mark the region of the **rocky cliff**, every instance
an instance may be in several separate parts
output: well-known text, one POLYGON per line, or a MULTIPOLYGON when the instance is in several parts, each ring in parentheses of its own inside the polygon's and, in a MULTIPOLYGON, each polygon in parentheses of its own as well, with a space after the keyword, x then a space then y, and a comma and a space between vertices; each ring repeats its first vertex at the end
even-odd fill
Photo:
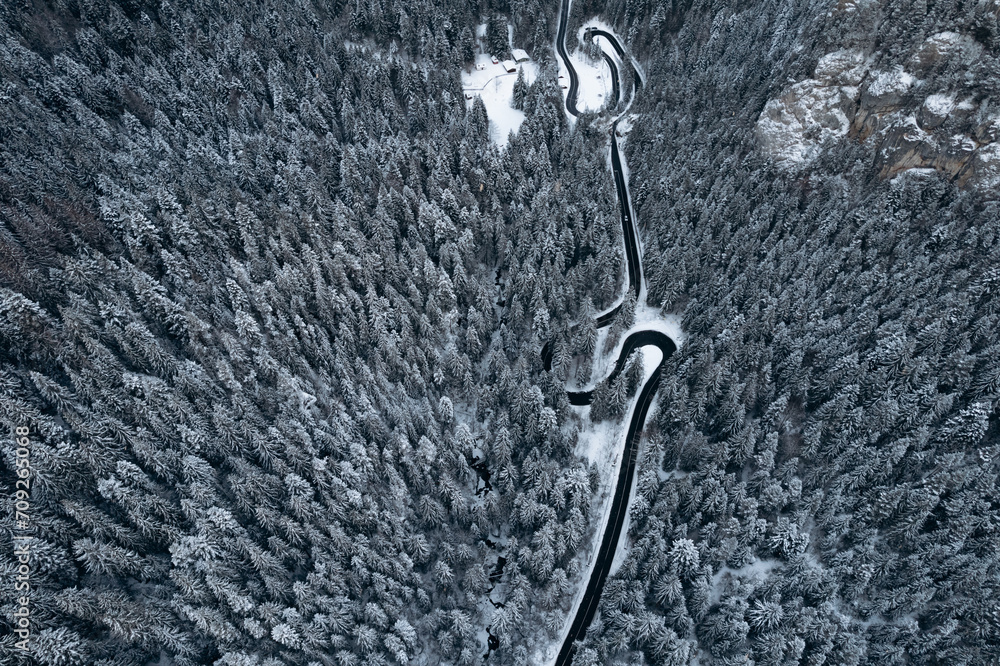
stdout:
POLYGON ((953 31, 940 31, 923 40, 909 53, 891 55, 875 51, 868 53, 861 49, 836 50, 819 59, 812 77, 791 85, 780 97, 769 100, 757 123, 758 146, 789 171, 804 170, 823 150, 839 141, 858 141, 872 145, 880 176, 890 178, 910 169, 930 169, 943 173, 961 187, 973 187, 987 194, 1000 186, 1000 112, 990 102, 997 91, 996 62, 972 36, 953 31))

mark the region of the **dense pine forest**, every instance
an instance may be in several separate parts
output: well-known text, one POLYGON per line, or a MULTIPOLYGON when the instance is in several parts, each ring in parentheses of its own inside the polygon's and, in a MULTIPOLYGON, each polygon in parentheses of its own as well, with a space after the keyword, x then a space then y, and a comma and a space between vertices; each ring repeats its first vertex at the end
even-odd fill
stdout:
MULTIPOLYGON (((608 113, 567 117, 554 49, 558 8, 556 2, 123 0, 15 0, 0 3, 0 471, 0 665, 350 666, 400 664, 532 664, 561 638, 603 508, 602 469, 580 454, 584 421, 566 399, 567 384, 601 377, 593 314, 615 303, 627 286, 617 203, 608 165, 608 113), (515 89, 525 120, 502 149, 493 141, 483 100, 465 98, 460 77, 483 47, 502 58, 526 48, 540 75, 515 89), (18 647, 18 535, 16 429, 30 432, 30 646, 18 647), (553 340, 552 372, 545 371, 539 350, 553 340)), ((645 74, 628 110, 623 146, 642 241, 648 303, 681 319, 685 340, 667 364, 643 437, 624 560, 606 584, 595 621, 573 664, 1000 664, 1000 205, 1000 30, 996 3, 953 0, 575 0, 570 33, 595 16, 614 28, 645 74)), ((639 385, 635 362, 614 387, 604 385, 589 417, 620 425, 639 385)), ((607 335, 620 338, 636 313, 623 306, 607 335)))

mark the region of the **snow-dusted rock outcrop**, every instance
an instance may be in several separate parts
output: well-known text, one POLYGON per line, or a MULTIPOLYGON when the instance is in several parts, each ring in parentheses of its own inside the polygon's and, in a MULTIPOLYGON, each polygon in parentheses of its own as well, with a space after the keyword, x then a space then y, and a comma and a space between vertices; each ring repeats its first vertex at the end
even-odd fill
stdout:
POLYGON ((786 171, 803 170, 819 155, 826 141, 851 139, 875 143, 882 177, 892 177, 909 169, 933 169, 949 177, 960 186, 968 185, 1000 195, 1000 129, 1000 116, 985 113, 977 99, 951 90, 927 90, 933 68, 946 62, 951 66, 971 66, 982 53, 982 46, 969 36, 945 30, 925 39, 902 64, 869 68, 873 59, 856 50, 841 50, 826 55, 818 62, 813 77, 794 84, 785 94, 768 102, 757 123, 758 146, 786 171))
POLYGON ((823 56, 816 68, 814 78, 797 83, 783 96, 768 102, 757 124, 757 134, 761 147, 779 162, 790 168, 802 167, 816 157, 823 142, 832 137, 842 137, 848 133, 853 115, 858 84, 864 74, 865 62, 863 54, 857 51, 840 51, 823 56))

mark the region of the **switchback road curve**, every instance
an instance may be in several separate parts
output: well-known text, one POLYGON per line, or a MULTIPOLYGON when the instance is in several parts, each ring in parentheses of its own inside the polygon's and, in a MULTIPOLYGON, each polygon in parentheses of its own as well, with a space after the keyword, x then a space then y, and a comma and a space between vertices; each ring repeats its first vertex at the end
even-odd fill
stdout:
POLYGON ((569 80, 568 95, 566 101, 566 105, 568 112, 575 116, 579 116, 576 101, 579 85, 579 78, 571 63, 565 44, 565 40, 568 21, 569 4, 569 0, 563 0, 560 9, 560 17, 557 35, 556 45, 558 53, 566 65, 569 76, 569 80))
MULTIPOLYGON (((623 370, 628 358, 632 352, 641 347, 649 345, 656 346, 664 352, 664 357, 660 364, 661 367, 668 357, 676 350, 676 346, 672 339, 661 331, 648 329, 634 332, 626 338, 613 370, 603 381, 610 382, 614 381, 623 370)), ((568 391, 567 394, 570 404, 579 406, 590 405, 593 399, 593 390, 575 392, 568 391)))
POLYGON ((584 35, 585 39, 592 39, 593 37, 600 36, 606 38, 616 51, 620 59, 624 63, 632 70, 633 76, 633 80, 643 86, 645 85, 644 79, 633 61, 627 55, 622 45, 615 35, 599 28, 592 27, 586 29, 584 35))

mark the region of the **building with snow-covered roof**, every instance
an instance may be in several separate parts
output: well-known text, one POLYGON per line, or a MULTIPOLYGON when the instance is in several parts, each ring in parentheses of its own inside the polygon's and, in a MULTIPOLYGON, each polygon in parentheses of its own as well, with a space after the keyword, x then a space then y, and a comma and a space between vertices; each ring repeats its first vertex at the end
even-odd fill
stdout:
POLYGON ((507 73, 512 73, 517 71, 517 67, 516 63, 512 60, 504 60, 502 65, 507 73))
POLYGON ((528 53, 522 49, 512 49, 512 56, 514 61, 518 63, 523 62, 530 60, 528 53))

